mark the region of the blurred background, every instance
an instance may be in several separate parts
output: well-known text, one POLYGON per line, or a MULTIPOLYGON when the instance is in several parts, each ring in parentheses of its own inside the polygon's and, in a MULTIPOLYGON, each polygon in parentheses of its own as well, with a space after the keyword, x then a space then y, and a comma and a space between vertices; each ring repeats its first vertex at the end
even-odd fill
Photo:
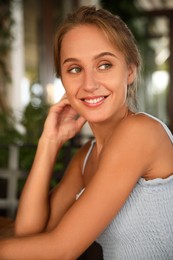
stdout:
MULTIPOLYGON (((66 14, 82 5, 96 5, 107 9, 118 15, 129 25, 137 40, 143 59, 142 79, 138 90, 139 104, 139 110, 148 112, 164 121, 170 128, 173 133, 173 0, 167 0, 95 0, 0 0, 0 215, 14 218, 19 198, 28 173, 32 163, 36 147, 49 106, 59 100, 64 92, 60 79, 55 77, 52 50, 54 34, 58 25, 66 14)), ((65 168, 69 160, 80 146, 84 142, 92 135, 87 124, 79 135, 65 144, 56 163, 51 186, 52 188, 61 178, 65 168)))

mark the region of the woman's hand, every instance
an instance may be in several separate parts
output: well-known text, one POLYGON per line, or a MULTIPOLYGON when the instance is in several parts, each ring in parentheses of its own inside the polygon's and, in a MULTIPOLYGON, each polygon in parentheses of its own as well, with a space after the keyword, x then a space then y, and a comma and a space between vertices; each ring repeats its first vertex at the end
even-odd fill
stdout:
POLYGON ((68 99, 67 98, 66 93, 62 98, 59 103, 56 104, 51 107, 47 118, 45 122, 44 129, 42 136, 56 142, 57 141, 61 143, 62 144, 68 140, 76 135, 80 130, 86 121, 83 117, 79 116, 76 112, 71 106, 68 99))

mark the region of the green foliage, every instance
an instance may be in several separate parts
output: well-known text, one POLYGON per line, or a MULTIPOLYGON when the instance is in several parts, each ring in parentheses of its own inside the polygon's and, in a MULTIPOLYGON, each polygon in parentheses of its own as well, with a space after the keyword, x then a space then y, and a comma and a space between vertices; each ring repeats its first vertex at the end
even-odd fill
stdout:
MULTIPOLYGON (((145 27, 140 27, 139 20, 138 22, 139 17, 141 20, 141 13, 137 7, 135 3, 137 2, 134 0, 128 1, 130 0, 101 0, 101 3, 104 8, 110 11, 116 15, 119 15, 124 22, 127 23, 128 26, 132 31, 136 38, 140 40, 143 35, 143 31, 145 27)), ((140 21, 140 23, 143 22, 145 21, 140 21)))
POLYGON ((145 75, 153 70, 155 66, 154 61, 154 52, 150 46, 149 43, 149 32, 148 32, 150 20, 149 19, 137 5, 135 0, 100 0, 102 7, 110 11, 116 15, 119 15, 121 18, 128 26, 131 30, 134 35, 139 47, 142 56, 144 61, 143 67, 143 71, 145 75))
POLYGON ((36 145, 24 145, 20 147, 20 153, 19 164, 19 168, 26 171, 29 171, 33 162, 36 150, 36 145))
POLYGON ((15 125, 15 119, 12 114, 13 113, 5 112, 7 113, 3 112, 0 111, 0 143, 1 145, 14 143, 18 144, 16 143, 20 142, 22 135, 16 130, 15 125))
POLYGON ((20 123, 24 127, 25 131, 25 133, 23 136, 22 143, 26 145, 33 145, 37 144, 39 138, 42 132, 45 120, 48 113, 49 107, 49 105, 45 102, 43 88, 39 83, 34 83, 30 88, 30 95, 31 99, 29 103, 25 108, 24 110, 22 119, 20 123))
POLYGON ((36 144, 40 136, 43 129, 44 122, 47 114, 48 109, 48 105, 44 103, 40 105, 37 107, 32 105, 31 101, 25 109, 21 123, 24 127, 26 131, 26 132, 23 137, 23 143, 28 144, 36 144))
POLYGON ((11 28, 14 22, 12 18, 10 7, 12 0, 0 0, 0 68, 1 82, 3 76, 3 81, 7 81, 7 83, 10 79, 10 74, 7 68, 7 57, 10 49, 12 37, 11 28))
POLYGON ((7 168, 8 164, 8 148, 6 146, 2 146, 1 144, 0 157, 0 168, 7 168))

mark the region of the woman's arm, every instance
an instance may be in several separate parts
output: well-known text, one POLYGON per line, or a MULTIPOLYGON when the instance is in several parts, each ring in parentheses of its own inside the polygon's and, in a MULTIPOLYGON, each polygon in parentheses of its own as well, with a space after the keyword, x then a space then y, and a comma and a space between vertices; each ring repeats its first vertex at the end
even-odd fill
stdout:
MULTIPOLYGON (((20 199, 18 211, 15 223, 15 234, 19 236, 32 234, 42 232, 45 228, 49 219, 51 210, 51 205, 49 195, 49 187, 56 158, 58 153, 64 142, 74 136, 81 128, 85 121, 83 118, 79 117, 76 120, 76 113, 71 107, 66 97, 64 97, 59 103, 55 105, 51 108, 45 123, 44 130, 38 144, 36 154, 32 168, 28 177, 20 199)), ((64 190, 69 187, 69 181, 64 181, 59 193, 62 194, 61 190, 64 190)), ((68 207, 72 203, 72 199, 68 197, 68 202, 67 200, 64 207, 68 207)), ((77 175, 74 174, 75 182, 77 182, 77 175)), ((74 194, 74 189, 77 188, 71 186, 74 194)), ((71 167, 74 168, 74 164, 78 163, 73 163, 71 167)), ((63 204, 63 201, 60 202, 63 204)))
POLYGON ((50 141, 46 139, 40 139, 32 168, 28 177, 25 185, 20 199, 19 204, 17 215, 15 223, 15 235, 27 235, 39 232, 43 230, 47 222, 49 215, 49 198, 48 196, 50 180, 52 176, 52 173, 57 153, 57 145, 50 141))
POLYGON ((151 168, 155 153, 158 148, 153 142, 153 136, 151 129, 148 130, 143 124, 136 124, 127 123, 124 127, 120 127, 116 134, 111 138, 102 152, 98 167, 96 172, 85 191, 66 213, 57 226, 52 231, 35 236, 25 238, 9 240, 0 244, 0 255, 1 259, 8 259, 15 256, 19 259, 48 259, 69 260, 76 259, 97 237, 106 227, 110 222, 114 218, 125 202, 136 183, 139 178, 151 168), (146 147, 146 139, 148 144, 146 147))
POLYGON ((84 187, 84 182, 82 174, 82 168, 83 162, 86 152, 88 149, 89 145, 88 144, 83 147, 79 149, 79 150, 74 156, 69 164, 61 181, 51 192, 50 195, 50 204, 49 217, 48 222, 45 229, 46 231, 50 231, 54 229, 60 221, 67 211, 73 204, 76 200, 76 196, 84 187))

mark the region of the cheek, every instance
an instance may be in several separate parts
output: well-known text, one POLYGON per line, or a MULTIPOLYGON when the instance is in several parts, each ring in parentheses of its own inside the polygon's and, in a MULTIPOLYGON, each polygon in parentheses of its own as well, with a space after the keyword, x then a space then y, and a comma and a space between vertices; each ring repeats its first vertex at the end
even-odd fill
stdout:
POLYGON ((62 79, 61 77, 62 83, 67 93, 75 93, 76 89, 76 82, 75 84, 74 80, 63 74, 62 75, 62 79))
POLYGON ((119 76, 114 76, 114 80, 110 81, 110 85, 108 86, 111 86, 111 89, 114 94, 115 96, 116 94, 116 98, 119 98, 123 103, 126 99, 127 95, 128 82, 127 84, 127 78, 125 74, 119 74, 119 76))
POLYGON ((72 107, 76 110, 77 108, 76 96, 74 92, 73 90, 72 92, 72 88, 67 88, 66 91, 67 97, 72 107))
POLYGON ((122 77, 118 77, 114 76, 113 75, 114 79, 111 79, 107 85, 110 89, 111 90, 114 92, 115 90, 115 92, 119 92, 123 93, 127 91, 127 82, 124 76, 122 77))
POLYGON ((81 89, 76 86, 78 85, 73 82, 75 81, 70 80, 70 82, 66 81, 64 83, 64 88, 68 98, 72 106, 73 106, 73 104, 75 105, 79 100, 78 101, 80 90, 81 89))

